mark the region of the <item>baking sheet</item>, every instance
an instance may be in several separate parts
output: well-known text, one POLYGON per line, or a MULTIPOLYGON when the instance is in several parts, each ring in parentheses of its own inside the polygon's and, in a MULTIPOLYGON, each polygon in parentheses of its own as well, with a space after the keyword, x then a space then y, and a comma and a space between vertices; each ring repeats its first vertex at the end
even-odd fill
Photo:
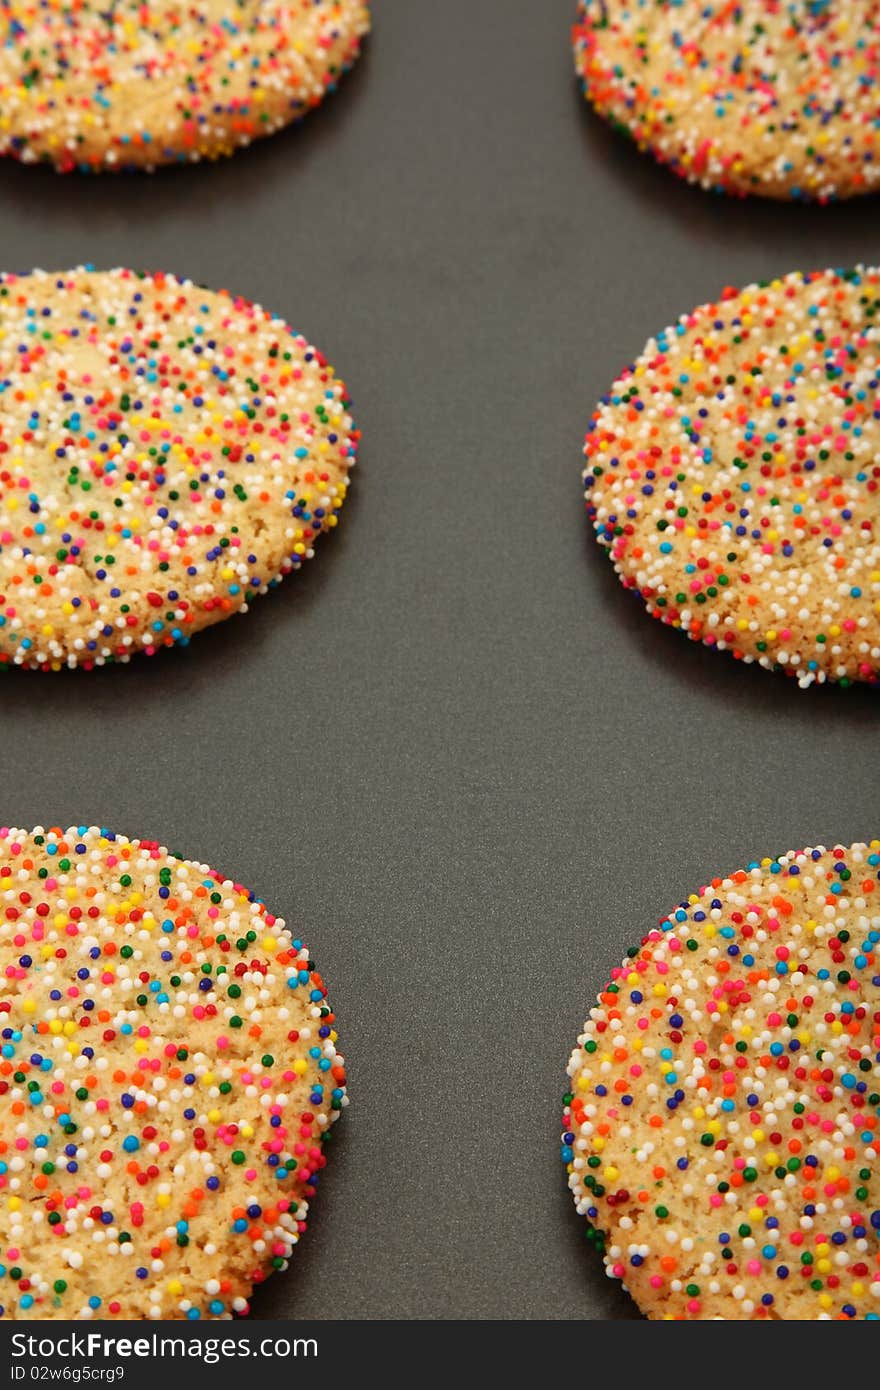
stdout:
POLYGON ((879 256, 876 199, 826 209, 724 201, 680 184, 592 117, 576 91, 568 40, 574 0, 375 0, 375 31, 363 60, 328 104, 303 124, 225 162, 141 177, 79 179, 3 163, 0 169, 0 264, 12 270, 91 263, 166 269, 258 299, 314 339, 348 382, 364 437, 361 464, 339 528, 307 570, 241 617, 198 636, 190 647, 114 670, 44 677, 15 671, 0 680, 1 819, 22 826, 97 822, 162 842, 244 881, 305 934, 330 985, 350 1066, 352 1105, 338 1127, 310 1229, 287 1274, 271 1280, 253 1301, 256 1317, 625 1318, 636 1315, 585 1243, 556 1153, 565 1060, 594 993, 628 947, 686 892, 765 853, 877 834, 878 695, 866 690, 809 690, 706 650, 646 619, 586 530, 580 499, 580 443, 595 400, 654 331, 728 284, 879 256))

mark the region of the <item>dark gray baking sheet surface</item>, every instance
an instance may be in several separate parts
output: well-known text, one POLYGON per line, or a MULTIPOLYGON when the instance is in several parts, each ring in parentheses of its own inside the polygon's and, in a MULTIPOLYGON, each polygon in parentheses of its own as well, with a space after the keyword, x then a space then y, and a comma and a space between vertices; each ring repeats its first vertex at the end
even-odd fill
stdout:
POLYGON ((339 528, 306 571, 243 616, 195 638, 191 647, 115 670, 44 677, 15 672, 0 681, 0 819, 18 825, 96 822, 164 842, 244 881, 305 934, 330 985, 350 1066, 352 1105, 337 1130, 312 1225, 287 1274, 271 1280, 253 1301, 257 1317, 626 1318, 635 1314, 586 1246, 556 1154, 565 1060, 594 993, 623 952, 684 894, 760 854, 878 834, 878 694, 868 691, 810 690, 698 647, 647 619, 588 535, 581 508, 579 447, 595 400, 653 332, 730 283, 879 256, 877 200, 825 209, 723 201, 682 185, 592 118, 576 93, 569 52, 570 0, 377 0, 370 50, 333 100, 301 126, 216 165, 137 178, 78 179, 4 164, 0 170, 0 265, 17 269, 92 263, 168 269, 263 301, 313 338, 348 381, 364 436, 361 467, 339 528))

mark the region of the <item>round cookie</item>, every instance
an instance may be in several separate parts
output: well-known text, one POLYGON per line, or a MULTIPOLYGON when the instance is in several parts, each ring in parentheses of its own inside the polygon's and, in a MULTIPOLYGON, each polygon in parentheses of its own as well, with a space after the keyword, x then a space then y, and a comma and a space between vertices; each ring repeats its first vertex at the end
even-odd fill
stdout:
POLYGON ((880 4, 875 0, 821 0, 775 3, 765 0, 581 0, 574 35, 576 66, 585 94, 597 111, 683 178, 713 190, 732 194, 827 201, 874 190, 880 182, 876 125, 880 115, 880 4))
POLYGON ((0 830, 0 960, 5 983, 0 1000, 0 1319, 221 1318, 248 1311, 250 1288, 286 1263, 302 1232, 321 1169, 330 1126, 346 1103, 345 1072, 325 988, 304 945, 246 889, 149 841, 128 840, 97 828, 0 830))
POLYGON ((49 162, 62 171, 127 170, 220 157, 299 119, 319 102, 357 58, 361 39, 371 27, 367 0, 196 0, 183 6, 170 0, 147 5, 128 0, 110 5, 82 0, 72 7, 64 0, 8 0, 0 18, 0 152, 27 163, 49 162))
POLYGON ((577 1210, 586 1220, 611 1277, 621 1280, 648 1317, 662 1319, 877 1319, 880 1315, 880 1158, 877 1129, 880 1100, 880 839, 846 849, 811 849, 753 863, 748 869, 714 881, 679 905, 631 952, 599 997, 569 1062, 562 1152, 577 1210))
POLYGON ((0 663, 47 670, 127 661, 132 654, 187 643, 192 634, 241 610, 311 556, 318 536, 336 525, 358 441, 344 387, 322 355, 278 318, 243 299, 205 290, 169 275, 81 270, 0 276, 0 663))
POLYGON ((653 617, 739 659, 793 675, 802 687, 824 681, 880 681, 880 367, 880 271, 862 269, 792 275, 741 291, 725 290, 717 303, 703 305, 651 340, 635 364, 623 373, 597 407, 584 449, 587 514, 625 587, 638 593, 653 617))

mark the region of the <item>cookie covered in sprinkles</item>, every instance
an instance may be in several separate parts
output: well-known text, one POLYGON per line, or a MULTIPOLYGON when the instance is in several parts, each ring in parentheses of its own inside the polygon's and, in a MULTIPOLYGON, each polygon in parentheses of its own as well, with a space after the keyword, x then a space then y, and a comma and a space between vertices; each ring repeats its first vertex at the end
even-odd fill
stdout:
POLYGON ((313 555, 317 537, 336 526, 358 444, 345 387, 320 353, 279 318, 239 297, 207 290, 170 275, 81 270, 0 275, 0 663, 52 671, 65 666, 98 666, 188 642, 193 633, 238 612, 313 555))
POLYGON ((588 515, 624 586, 638 594, 653 617, 708 645, 796 678, 802 687, 827 681, 879 683, 880 674, 880 270, 860 268, 789 276, 740 291, 727 288, 716 302, 702 305, 656 336, 601 400, 586 439, 584 477, 588 515))
POLYGON ((358 57, 361 39, 371 27, 367 0, 204 0, 101 4, 93 0, 4 0, 0 8, 0 152, 27 163, 49 162, 62 171, 129 170, 224 156, 299 119, 320 102, 358 57))
POLYGON ((880 1165, 878 1127, 880 1089, 880 839, 846 848, 816 848, 756 862, 691 894, 642 939, 600 994, 569 1061, 570 1089, 564 1100, 562 1154, 574 1200, 611 1278, 620 1279, 650 1319, 717 1319, 877 1320, 880 1315, 880 1165))
POLYGON ((245 888, 148 840, 130 840, 96 827, 0 831, 0 959, 5 984, 0 999, 0 1319, 216 1319, 247 1312, 252 1287, 286 1265, 305 1228, 308 1209, 323 1168, 329 1128, 346 1104, 344 1064, 325 987, 304 943, 245 888))
POLYGON ((569 1062, 570 1092, 564 1100, 562 1153, 574 1199, 612 1278, 621 1280, 649 1318, 880 1319, 880 1137, 880 839, 849 848, 813 849, 762 860, 707 885, 676 907, 627 957, 599 996, 569 1062))
POLYGON ((598 112, 684 179, 722 193, 825 202, 875 190, 880 182, 880 148, 876 126, 880 115, 880 5, 877 0, 580 0, 574 35, 576 67, 585 95, 598 112))

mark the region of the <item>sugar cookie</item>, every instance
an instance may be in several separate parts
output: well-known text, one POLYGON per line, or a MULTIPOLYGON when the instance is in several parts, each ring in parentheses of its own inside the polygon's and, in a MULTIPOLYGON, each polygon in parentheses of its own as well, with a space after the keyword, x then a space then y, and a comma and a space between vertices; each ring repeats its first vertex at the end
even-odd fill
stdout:
POLYGON ((721 651, 797 677, 798 683, 880 681, 880 364, 878 360, 880 271, 862 268, 790 276, 743 291, 725 290, 717 302, 703 305, 654 338, 602 400, 586 438, 584 475, 588 514, 625 587, 638 593, 652 616, 721 651))
POLYGON ((659 1319, 878 1319, 880 1312, 878 1109, 880 1105, 880 840, 847 848, 814 849, 753 863, 744 871, 716 879, 673 909, 612 974, 571 1055, 561 1151, 578 1211, 586 1220, 611 1277, 622 1280, 647 1316, 659 1319))
POLYGON ((131 840, 94 827, 67 830, 0 830, 0 957, 4 979, 0 1012, 0 1319, 220 1318, 247 1311, 251 1287, 285 1266, 302 1232, 324 1159, 329 1128, 346 1103, 344 1065, 324 985, 303 943, 248 890, 149 841, 131 840))
POLYGON ((45 670, 126 661, 133 653, 186 643, 194 632, 234 614, 309 558, 319 535, 336 525, 357 443, 344 386, 319 352, 278 318, 242 299, 202 289, 169 275, 79 271, 0 276, 0 662, 45 670))
POLYGON ((0 11, 0 151, 24 162, 50 162, 63 171, 128 170, 223 156, 300 118, 335 87, 342 73, 354 63, 371 20, 366 0, 191 0, 187 5, 168 0, 146 5, 130 0, 109 4, 86 0, 71 5, 65 0, 6 0, 0 11))
POLYGON ((874 0, 665 0, 581 0, 574 35, 576 65, 586 96, 598 112, 687 180, 720 192, 825 201, 874 190, 880 181, 876 127, 880 112, 880 5, 874 0))

